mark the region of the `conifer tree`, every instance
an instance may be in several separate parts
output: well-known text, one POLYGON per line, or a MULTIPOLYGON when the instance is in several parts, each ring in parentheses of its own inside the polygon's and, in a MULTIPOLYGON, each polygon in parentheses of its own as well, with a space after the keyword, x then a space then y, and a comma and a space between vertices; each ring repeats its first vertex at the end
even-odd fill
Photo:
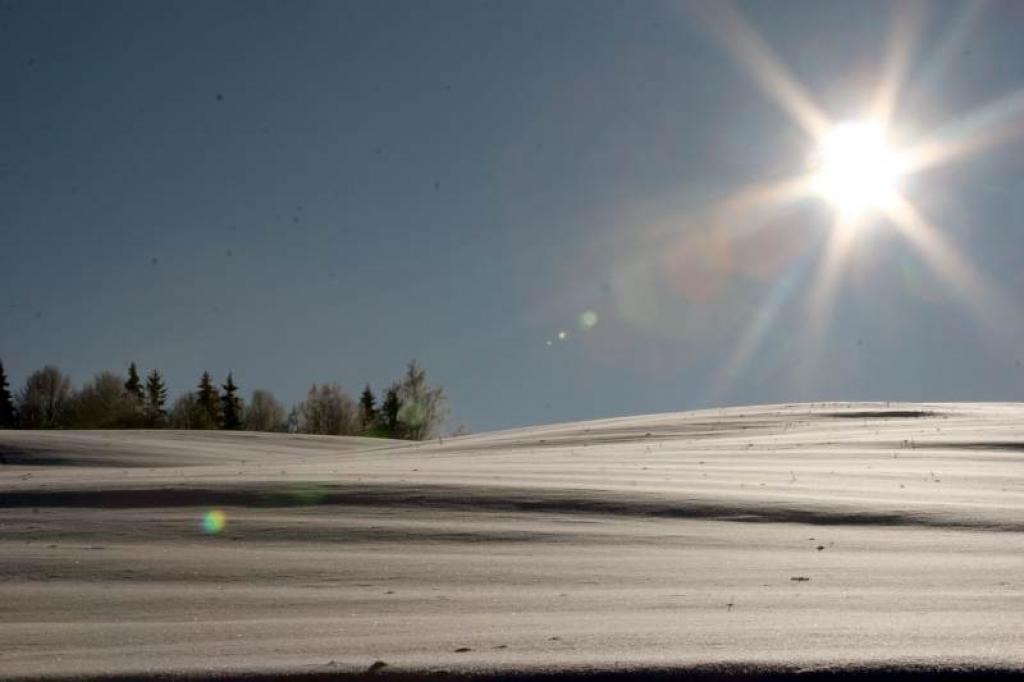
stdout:
POLYGON ((390 437, 401 437, 399 430, 399 421, 398 416, 401 409, 402 405, 398 392, 398 385, 393 385, 386 391, 384 400, 380 408, 379 415, 380 424, 386 435, 390 437))
POLYGON ((237 430, 241 428, 242 424, 242 400, 237 396, 238 386, 234 384, 232 374, 229 372, 226 383, 222 385, 224 392, 220 399, 222 404, 222 428, 229 430, 237 430))
POLYGON ((12 396, 9 390, 8 382, 2 362, 0 362, 0 429, 11 429, 16 427, 16 413, 14 407, 12 396))
POLYGON ((197 387, 196 399, 198 414, 197 425, 193 428, 206 429, 217 429, 221 422, 220 397, 217 389, 212 382, 209 372, 204 371, 197 387))
POLYGON ((128 371, 128 378, 124 385, 127 396, 133 400, 141 407, 144 403, 143 387, 138 372, 137 367, 135 362, 131 362, 128 371))
POLYGON ((360 419, 362 428, 364 432, 370 431, 376 422, 377 416, 376 400, 368 383, 362 393, 360 399, 360 419))
POLYGON ((159 372, 154 369, 147 375, 145 413, 147 425, 151 428, 162 428, 166 423, 167 413, 165 407, 167 396, 167 390, 159 372))

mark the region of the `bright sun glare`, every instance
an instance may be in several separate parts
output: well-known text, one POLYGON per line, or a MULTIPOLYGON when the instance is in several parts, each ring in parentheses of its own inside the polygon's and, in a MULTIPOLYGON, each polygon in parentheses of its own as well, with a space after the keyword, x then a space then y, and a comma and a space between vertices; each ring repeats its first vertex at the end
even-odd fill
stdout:
MULTIPOLYGON (((862 118, 834 122, 778 57, 733 2, 693 3, 694 9, 757 86, 776 103, 806 135, 814 150, 810 162, 794 176, 757 183, 734 192, 721 206, 719 214, 730 218, 803 201, 811 196, 826 201, 834 210, 834 221, 823 242, 806 291, 806 347, 813 354, 806 366, 814 366, 854 241, 863 236, 859 228, 875 222, 885 224, 905 240, 916 257, 965 304, 978 321, 991 330, 1024 329, 1024 317, 1014 304, 948 240, 943 230, 929 220, 906 192, 905 179, 1024 134, 1024 89, 1009 93, 929 132, 915 126, 900 113, 900 94, 916 92, 920 85, 906 81, 926 15, 922 3, 892 3, 893 14, 876 91, 864 94, 862 118), (910 138, 900 135, 897 147, 891 124, 899 131, 914 131, 910 138)), ((716 391, 728 386, 755 355, 784 304, 797 291, 800 272, 794 260, 793 269, 779 279, 743 334, 716 380, 716 391)), ((728 219, 721 222, 724 242, 738 221, 728 219)), ((921 177, 914 183, 917 195, 925 191, 927 182, 921 177)), ((953 54, 950 42, 933 54, 953 54)))
POLYGON ((861 121, 850 121, 837 124, 829 130, 821 141, 817 157, 815 181, 816 190, 834 205, 841 214, 848 217, 859 216, 870 210, 884 208, 895 196, 898 189, 900 170, 894 151, 889 146, 884 128, 873 123, 861 121))

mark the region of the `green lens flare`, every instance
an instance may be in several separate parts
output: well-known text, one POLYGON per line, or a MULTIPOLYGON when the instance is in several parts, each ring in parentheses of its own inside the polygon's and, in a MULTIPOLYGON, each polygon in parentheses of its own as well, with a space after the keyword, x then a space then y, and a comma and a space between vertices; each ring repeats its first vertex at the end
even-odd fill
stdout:
POLYGON ((586 330, 592 329, 598 323, 598 314, 592 310, 586 310, 579 316, 579 325, 581 329, 586 330))
POLYGON ((205 513, 200 525, 204 533, 213 535, 221 532, 226 527, 226 516, 224 512, 220 510, 212 510, 205 513))

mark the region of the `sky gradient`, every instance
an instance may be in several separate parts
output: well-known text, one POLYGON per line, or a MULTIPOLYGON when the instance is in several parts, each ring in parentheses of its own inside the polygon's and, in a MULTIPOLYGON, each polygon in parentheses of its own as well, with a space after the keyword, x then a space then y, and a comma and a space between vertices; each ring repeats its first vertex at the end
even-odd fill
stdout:
MULTIPOLYGON (((174 399, 207 369, 220 380, 231 370, 244 393, 264 387, 293 404, 313 382, 338 382, 356 394, 366 381, 380 389, 416 357, 451 396, 451 426, 480 431, 511 426, 732 404, 833 400, 1023 400, 1024 345, 1015 316, 1024 286, 1024 153, 1015 136, 908 179, 906 193, 953 246, 1013 304, 986 323, 881 220, 856 238, 821 338, 808 342, 807 302, 831 219, 829 207, 814 199, 741 216, 710 217, 737 189, 804 169, 812 146, 797 124, 759 87, 691 6, 681 2, 138 2, 0 1, 0 355, 15 389, 42 364, 57 364, 79 384, 103 369, 161 369, 174 399), (721 243, 708 224, 736 219, 758 225, 750 238, 721 243), (752 341, 744 363, 734 359, 745 338, 752 341)), ((972 114, 990 105, 1014 126, 1013 96, 1024 84, 1023 6, 1017 3, 925 2, 894 121, 909 136, 989 120, 972 114)), ((880 79, 894 2, 740 2, 740 11, 830 118, 860 116, 880 79)))

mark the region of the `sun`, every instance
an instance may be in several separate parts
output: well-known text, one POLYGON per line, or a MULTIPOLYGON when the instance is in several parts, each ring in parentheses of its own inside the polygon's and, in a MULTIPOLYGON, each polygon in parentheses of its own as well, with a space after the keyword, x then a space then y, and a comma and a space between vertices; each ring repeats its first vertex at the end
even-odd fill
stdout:
MULTIPOLYGON (((808 155, 792 163, 801 167, 792 175, 768 178, 731 192, 710 214, 715 220, 710 232, 724 241, 776 225, 775 220, 750 219, 809 199, 827 204, 832 213, 818 250, 808 247, 809 258, 794 258, 786 275, 777 278, 715 379, 715 395, 720 395, 757 356, 765 337, 778 321, 784 306, 799 292, 805 292, 802 344, 808 355, 800 361, 809 373, 826 357, 820 354, 851 256, 870 258, 883 241, 869 243, 876 226, 903 240, 908 249, 971 314, 984 330, 1014 338, 1024 336, 1024 311, 966 256, 940 226, 931 221, 916 200, 929 198, 927 171, 1024 135, 1024 88, 1014 90, 928 130, 905 116, 921 103, 922 84, 908 79, 916 70, 917 41, 927 33, 926 11, 922 3, 895 3, 874 92, 846 92, 844 107, 857 106, 857 116, 834 120, 782 61, 733 2, 687 3, 761 92, 769 97, 801 132, 808 155)), ((926 85, 949 64, 937 55, 953 54, 961 38, 959 22, 940 47, 928 54, 926 85)), ((850 78, 850 82, 867 82, 863 73, 850 78)))
POLYGON ((845 121, 832 126, 821 138, 815 159, 814 185, 817 193, 830 202, 843 217, 854 218, 885 208, 897 195, 901 173, 898 155, 888 142, 885 127, 868 121, 845 121))

